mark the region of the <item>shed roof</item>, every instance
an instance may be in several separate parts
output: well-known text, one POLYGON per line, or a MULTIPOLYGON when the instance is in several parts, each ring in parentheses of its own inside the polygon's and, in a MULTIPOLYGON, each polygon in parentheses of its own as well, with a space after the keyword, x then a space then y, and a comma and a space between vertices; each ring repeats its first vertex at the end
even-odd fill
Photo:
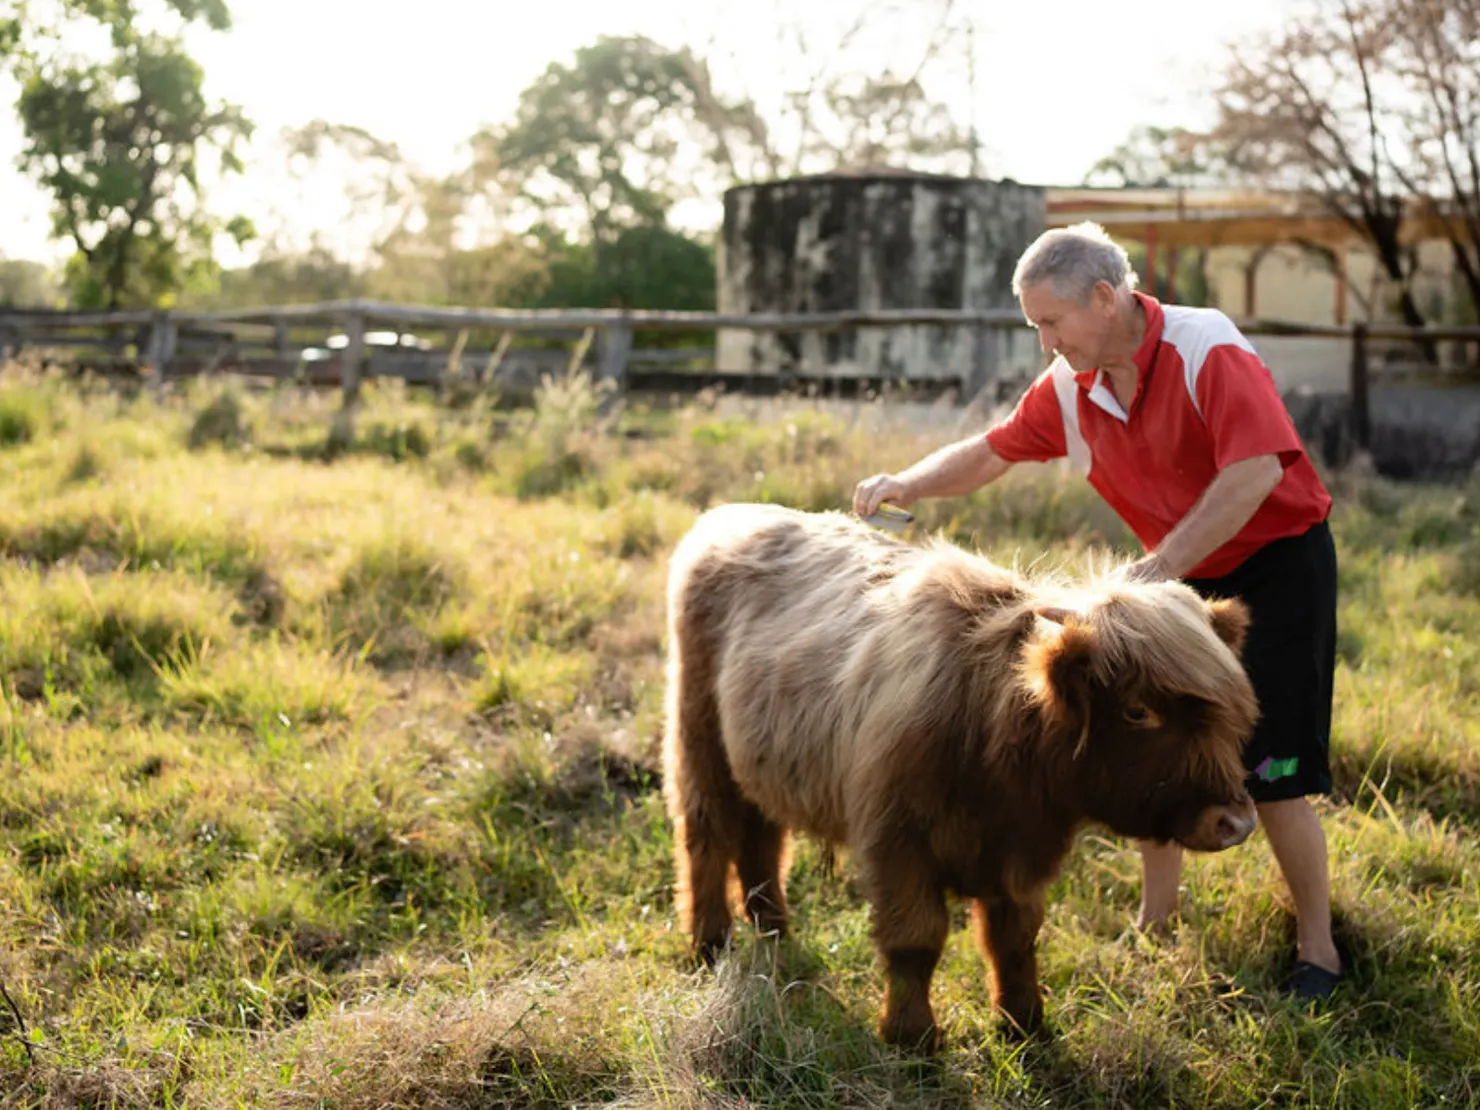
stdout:
MULTIPOLYGON (((1234 189, 1123 188, 1117 189, 1048 187, 1047 212, 1049 226, 1063 226, 1086 220, 1097 222, 1116 238, 1143 242, 1153 236, 1159 246, 1208 247, 1230 245, 1258 246, 1302 240, 1333 248, 1349 246, 1362 240, 1355 228, 1308 195, 1289 192, 1234 189)), ((1410 241, 1444 236, 1442 217, 1428 209, 1408 214, 1402 236, 1410 241)))

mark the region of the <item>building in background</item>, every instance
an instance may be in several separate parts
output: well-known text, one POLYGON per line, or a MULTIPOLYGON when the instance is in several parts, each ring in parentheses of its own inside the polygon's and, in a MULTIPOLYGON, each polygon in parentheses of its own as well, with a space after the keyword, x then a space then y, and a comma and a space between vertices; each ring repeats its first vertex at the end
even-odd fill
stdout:
MULTIPOLYGON (((1151 188, 1113 189, 1051 187, 1046 190, 1048 226, 1063 226, 1084 220, 1095 220, 1136 253, 1144 285, 1171 299, 1210 304, 1235 317, 1271 319, 1317 325, 1345 324, 1361 321, 1401 322, 1396 306, 1396 288, 1355 229, 1308 197, 1250 190, 1151 188)), ((1466 323, 1467 301, 1456 281, 1452 253, 1438 220, 1411 215, 1404 218, 1404 243, 1418 253, 1413 286, 1419 308, 1431 322, 1466 323)))

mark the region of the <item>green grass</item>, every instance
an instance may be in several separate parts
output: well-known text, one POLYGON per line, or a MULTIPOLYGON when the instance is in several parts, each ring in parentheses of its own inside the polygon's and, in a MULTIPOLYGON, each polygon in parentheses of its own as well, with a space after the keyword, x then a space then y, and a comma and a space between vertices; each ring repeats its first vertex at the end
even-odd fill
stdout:
MULTIPOLYGON (((703 507, 734 498, 841 507, 859 476, 906 463, 962 431, 951 411, 908 431, 890 409, 726 406, 602 415, 587 382, 546 387, 534 412, 505 411, 475 398, 449 411, 386 388, 370 388, 354 436, 328 442, 334 399, 290 390, 196 388, 134 398, 12 370, 0 383, 0 979, 26 1027, 0 1002, 0 1107, 475 1109, 505 1106, 1447 1106, 1473 1104, 1480 1078, 1480 487, 1427 488, 1333 474, 1342 581, 1333 796, 1320 804, 1330 841, 1338 931, 1352 963, 1351 982, 1325 1011, 1304 1013, 1277 992, 1292 946, 1291 918, 1265 841, 1189 864, 1180 929, 1162 946, 1123 939, 1138 898, 1138 857, 1122 840, 1085 834, 1055 888, 1040 947, 1053 1038, 1021 1047, 993 1032, 987 972, 962 927, 953 931, 935 987, 949 1048, 927 1065, 883 1049, 872 1032, 882 987, 851 872, 803 841, 793 867, 794 937, 779 946, 743 934, 715 974, 691 969, 673 911, 670 833, 658 788, 665 554, 703 507)), ((1082 482, 1045 466, 1022 469, 976 496, 920 506, 921 525, 1010 563, 1072 566, 1131 546, 1125 530, 1082 482)))

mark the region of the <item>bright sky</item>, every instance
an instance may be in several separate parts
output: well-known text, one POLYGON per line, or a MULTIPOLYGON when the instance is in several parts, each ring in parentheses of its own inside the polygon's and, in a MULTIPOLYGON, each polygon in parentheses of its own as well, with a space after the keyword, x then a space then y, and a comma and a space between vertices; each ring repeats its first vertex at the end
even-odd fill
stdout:
MULTIPOLYGON (((807 29, 819 64, 862 0, 753 0, 720 6, 680 0, 235 0, 233 31, 194 39, 210 95, 240 104, 258 127, 260 157, 281 128, 319 118, 364 127, 430 170, 450 170, 458 164, 458 145, 482 125, 511 117, 520 93, 552 60, 569 60, 575 49, 603 34, 644 34, 666 44, 691 43, 711 57, 716 79, 766 102, 799 83, 778 46, 779 8, 807 29)), ((1243 0, 1235 4, 1194 0, 957 0, 957 16, 975 19, 976 122, 985 146, 985 174, 1041 184, 1075 184, 1138 123, 1199 125, 1208 121, 1204 90, 1219 68, 1225 42, 1279 21, 1290 0, 1243 0)), ((0 255, 55 260, 59 249, 48 244, 47 200, 14 166, 22 136, 11 112, 15 87, 0 84, 0 255)), ((925 29, 898 15, 859 45, 860 65, 908 67, 918 56, 925 29)), ((224 212, 283 205, 282 186, 263 174, 213 194, 213 207, 224 212)), ((955 64, 943 63, 930 93, 961 105, 961 119, 968 118, 963 42, 955 64)), ((309 203, 292 214, 302 231, 314 222, 316 209, 309 203)))

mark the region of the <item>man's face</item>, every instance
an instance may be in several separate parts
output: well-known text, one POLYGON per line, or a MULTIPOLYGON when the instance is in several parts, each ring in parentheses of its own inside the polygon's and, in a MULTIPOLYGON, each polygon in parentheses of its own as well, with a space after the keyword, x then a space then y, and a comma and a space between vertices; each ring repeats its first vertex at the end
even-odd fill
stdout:
POLYGON ((1086 304, 1060 298, 1050 280, 1022 289, 1020 303, 1027 321, 1037 329, 1043 352, 1063 356, 1075 372, 1084 372, 1098 367, 1114 322, 1115 297, 1108 283, 1100 282, 1093 288, 1086 304))

